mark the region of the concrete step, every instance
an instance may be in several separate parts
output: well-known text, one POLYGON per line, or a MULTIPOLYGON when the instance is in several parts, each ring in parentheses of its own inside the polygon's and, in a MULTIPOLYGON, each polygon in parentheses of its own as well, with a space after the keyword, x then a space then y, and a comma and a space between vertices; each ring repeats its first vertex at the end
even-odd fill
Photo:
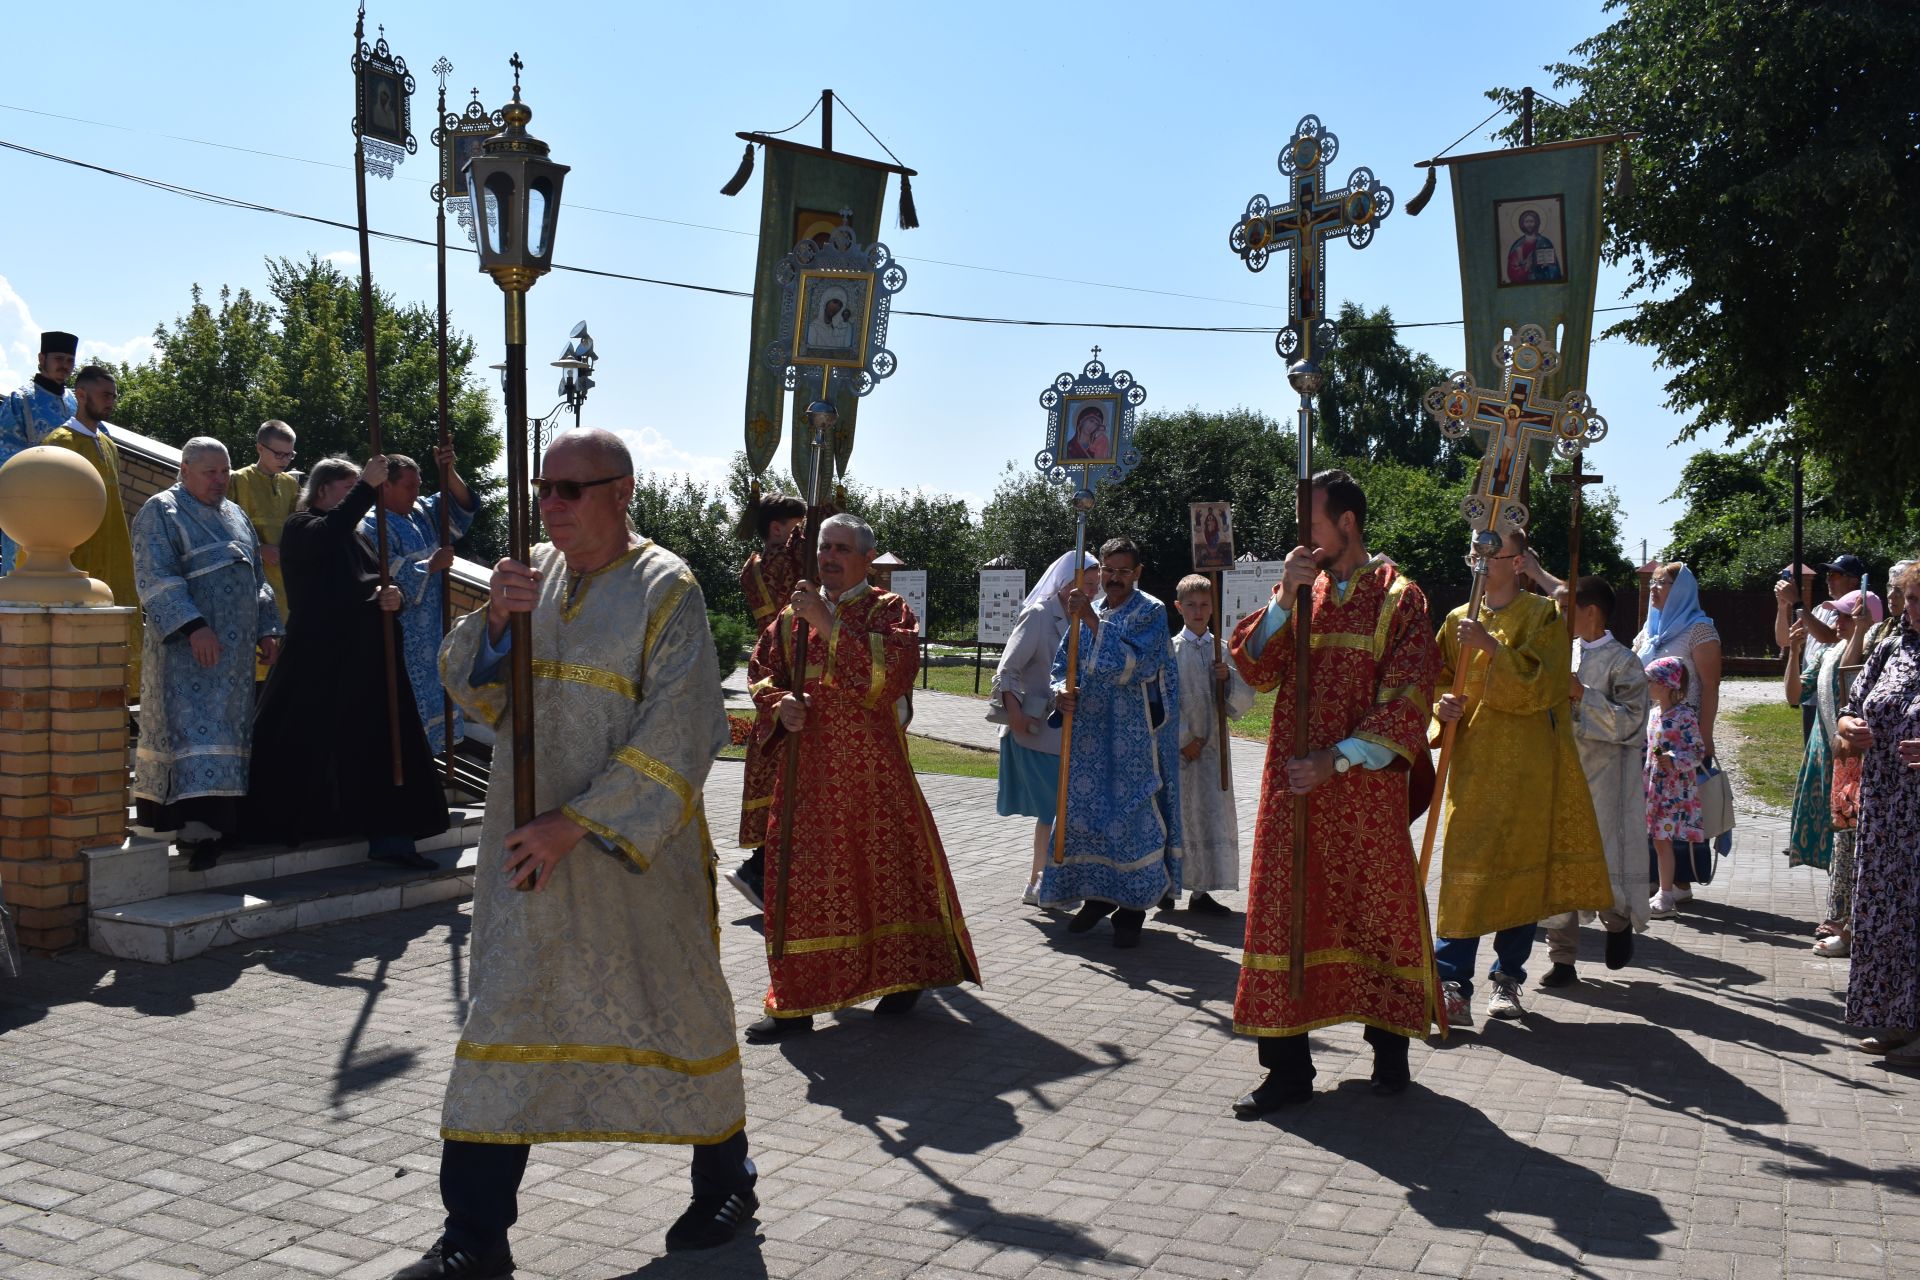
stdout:
POLYGON ((211 949, 344 920, 364 917, 470 895, 478 848, 456 845, 425 853, 436 865, 433 870, 401 868, 366 860, 362 844, 359 861, 110 905, 94 904, 89 919, 89 942, 94 950, 118 957, 165 964, 190 958, 211 949))
MULTIPOLYGON (((366 859, 366 841, 322 841, 297 846, 273 845, 250 845, 226 849, 213 868, 199 872, 188 870, 188 856, 170 852, 167 863, 167 894, 176 895, 221 888, 262 879, 281 877, 355 864, 366 859)), ((450 825, 447 833, 418 842, 417 849, 423 853, 478 844, 483 813, 480 807, 449 806, 450 825)))

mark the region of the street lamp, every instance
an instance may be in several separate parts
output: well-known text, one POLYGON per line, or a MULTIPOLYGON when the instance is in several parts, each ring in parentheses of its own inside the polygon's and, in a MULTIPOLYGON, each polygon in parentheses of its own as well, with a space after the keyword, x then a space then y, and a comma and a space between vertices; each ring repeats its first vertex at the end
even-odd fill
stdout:
MULTIPOLYGON (((525 294, 550 269, 563 181, 569 167, 550 161, 548 146, 525 131, 533 113, 520 99, 519 75, 524 65, 516 52, 510 63, 515 73, 513 101, 501 110, 506 128, 483 143, 466 167, 468 190, 474 193, 477 250, 481 269, 502 289, 505 301, 507 467, 509 555, 519 563, 529 564, 531 535, 531 477, 528 470, 525 294)), ((535 817, 534 727, 532 697, 532 645, 530 613, 510 614, 511 649, 509 667, 512 713, 515 826, 523 826, 535 817)))

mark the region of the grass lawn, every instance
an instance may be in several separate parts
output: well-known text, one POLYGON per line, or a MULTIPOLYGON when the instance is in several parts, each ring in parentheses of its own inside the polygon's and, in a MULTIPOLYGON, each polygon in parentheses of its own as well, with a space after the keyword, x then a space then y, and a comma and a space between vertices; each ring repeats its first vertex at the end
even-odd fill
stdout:
POLYGON ((1804 753, 1801 711, 1782 702, 1765 702, 1742 707, 1729 716, 1743 740, 1739 750, 1738 779, 1740 786, 1771 805, 1790 810, 1804 753))
MULTIPOLYGON (((910 762, 915 772, 990 779, 997 778, 998 757, 996 753, 958 746, 910 734, 908 738, 910 762)), ((729 746, 721 752, 718 758, 724 760, 744 760, 745 747, 729 746)))

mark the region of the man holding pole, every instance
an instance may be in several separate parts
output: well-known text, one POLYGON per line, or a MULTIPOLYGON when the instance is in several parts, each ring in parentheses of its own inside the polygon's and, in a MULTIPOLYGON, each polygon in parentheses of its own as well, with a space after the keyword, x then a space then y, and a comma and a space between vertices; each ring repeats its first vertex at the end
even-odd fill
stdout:
POLYGON ((913 775, 895 706, 919 673, 917 621, 901 596, 871 587, 866 577, 877 547, 867 523, 844 513, 825 519, 817 536, 818 585, 802 579, 777 619, 762 632, 748 666, 758 717, 754 737, 766 753, 785 752, 789 735, 798 735, 805 767, 782 775, 774 786, 768 831, 778 832, 791 805, 791 844, 770 838, 767 844, 767 927, 770 981, 763 1018, 744 1030, 749 1043, 769 1043, 812 1030, 814 1015, 874 1000, 878 1016, 907 1015, 927 988, 979 981, 979 969, 933 818, 913 775), (804 687, 794 688, 794 634, 801 619, 807 626, 804 687))
MULTIPOLYGON (((455 705, 450 722, 446 715, 448 700, 438 677, 437 656, 443 637, 441 603, 443 580, 455 557, 451 546, 440 543, 440 508, 446 503, 450 538, 464 537, 478 510, 478 501, 456 469, 454 450, 447 445, 434 450, 443 490, 425 498, 420 497, 421 473, 417 462, 405 455, 388 455, 389 474, 380 492, 379 505, 386 512, 390 581, 402 590, 402 658, 432 752, 437 755, 464 738, 463 715, 455 705)), ((370 544, 376 539, 375 513, 370 512, 361 520, 360 531, 370 544)))
POLYGON ((1125 537, 1107 540, 1100 549, 1105 591, 1097 605, 1083 588, 1068 592, 1069 629, 1054 660, 1055 703, 1072 718, 1066 777, 1064 842, 1044 869, 1038 897, 1043 908, 1083 902, 1067 931, 1085 933, 1111 913, 1116 948, 1137 946, 1147 911, 1181 886, 1182 834, 1178 737, 1180 720, 1179 675, 1173 656, 1164 604, 1136 588, 1141 569, 1138 547, 1125 537))
POLYGON ((1519 589, 1519 564, 1528 551, 1525 531, 1509 528, 1485 562, 1481 617, 1476 621, 1464 605, 1450 613, 1439 632, 1445 686, 1465 667, 1464 693, 1442 695, 1434 711, 1440 724, 1458 723, 1444 816, 1444 856, 1434 951, 1450 1026, 1471 1022, 1470 1002, 1479 938, 1494 933, 1490 1017, 1521 1018, 1520 990, 1539 921, 1569 911, 1611 909, 1613 894, 1593 805, 1575 740, 1567 699, 1571 652, 1568 626, 1551 600, 1519 589))
POLYGON ((1409 1083, 1408 1037, 1425 1036, 1437 1013, 1438 986, 1429 945, 1425 897, 1418 879, 1408 830, 1411 768, 1424 760, 1428 714, 1439 662, 1422 591, 1383 556, 1370 556, 1365 544, 1367 505, 1364 493, 1346 471, 1328 470, 1312 476, 1311 542, 1292 550, 1269 605, 1239 622, 1229 648, 1240 671, 1258 690, 1291 689, 1297 665, 1290 605, 1300 588, 1312 589, 1309 754, 1294 757, 1294 699, 1276 697, 1256 828, 1242 969, 1234 1006, 1235 1031, 1257 1037, 1266 1080, 1234 1104, 1236 1113, 1252 1117, 1311 1098, 1314 1075, 1307 1032, 1341 1022, 1362 1022, 1374 1055, 1372 1080, 1375 1093, 1397 1094, 1409 1083), (1310 857, 1304 883, 1307 969, 1297 995, 1291 982, 1295 798, 1307 796, 1310 857))
POLYGON ((716 660, 700 588, 680 558, 631 532, 625 516, 633 487, 632 457, 617 435, 591 428, 564 434, 547 453, 536 485, 550 544, 534 548, 530 565, 503 558, 494 567, 487 607, 458 620, 440 652, 444 683, 469 716, 500 730, 474 882, 471 1011, 457 1047, 442 1114, 440 1190, 447 1213, 443 1237, 397 1280, 498 1277, 514 1271, 508 1240, 532 1143, 561 1141, 677 1143, 691 1147, 692 1201, 665 1235, 668 1250, 717 1247, 745 1226, 757 1207, 731 998, 720 965, 713 891, 714 861, 700 794, 713 758, 727 738, 716 660), (511 689, 505 675, 513 613, 529 615, 535 655, 536 818, 515 826, 515 755, 505 747, 511 689))

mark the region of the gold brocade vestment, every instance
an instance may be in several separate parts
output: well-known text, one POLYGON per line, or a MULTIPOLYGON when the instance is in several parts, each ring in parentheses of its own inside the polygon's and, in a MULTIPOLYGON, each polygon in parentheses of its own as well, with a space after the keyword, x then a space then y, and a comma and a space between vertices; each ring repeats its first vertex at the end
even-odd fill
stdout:
POLYGON ((123 506, 119 476, 119 452, 106 431, 91 436, 70 424, 50 432, 41 444, 65 448, 84 457, 95 467, 106 489, 106 508, 97 531, 71 555, 73 566, 111 588, 116 606, 134 607, 129 635, 129 651, 127 671, 127 702, 130 707, 139 701, 143 620, 135 583, 131 538, 123 506))
POLYGON ((516 891, 503 873, 504 839, 514 824, 506 660, 485 666, 485 610, 458 619, 440 651, 441 673, 449 692, 474 721, 503 728, 493 763, 475 880, 470 1014, 458 1047, 444 1107, 442 1137, 469 1142, 628 1141, 707 1144, 725 1140, 744 1126, 744 1098, 732 999, 720 969, 714 859, 700 794, 711 763, 727 736, 715 655, 702 594, 683 560, 648 542, 600 570, 570 580, 564 559, 550 544, 535 547, 531 564, 544 575, 532 617, 538 812, 560 811, 590 833, 562 859, 541 891, 516 891))
MULTIPOLYGON (((244 511, 253 527, 261 547, 279 548, 285 523, 297 508, 301 485, 294 476, 285 472, 270 474, 255 464, 232 470, 227 497, 244 511)), ((283 627, 288 619, 289 601, 279 564, 266 564, 263 556, 263 567, 273 592, 283 627)), ((265 680, 268 669, 264 663, 256 664, 256 680, 265 680)))
MULTIPOLYGON (((1574 910, 1603 910, 1612 906, 1613 894, 1590 794, 1573 735, 1569 701, 1570 636, 1551 600, 1524 592, 1502 608, 1484 608, 1480 620, 1500 646, 1491 659, 1473 650, 1465 690, 1469 706, 1458 727, 1446 794, 1443 861, 1436 930, 1440 938, 1476 937, 1574 910)), ((1463 606, 1449 614, 1438 635, 1443 665, 1437 688, 1450 691, 1461 652, 1455 632, 1467 609, 1463 606)))

